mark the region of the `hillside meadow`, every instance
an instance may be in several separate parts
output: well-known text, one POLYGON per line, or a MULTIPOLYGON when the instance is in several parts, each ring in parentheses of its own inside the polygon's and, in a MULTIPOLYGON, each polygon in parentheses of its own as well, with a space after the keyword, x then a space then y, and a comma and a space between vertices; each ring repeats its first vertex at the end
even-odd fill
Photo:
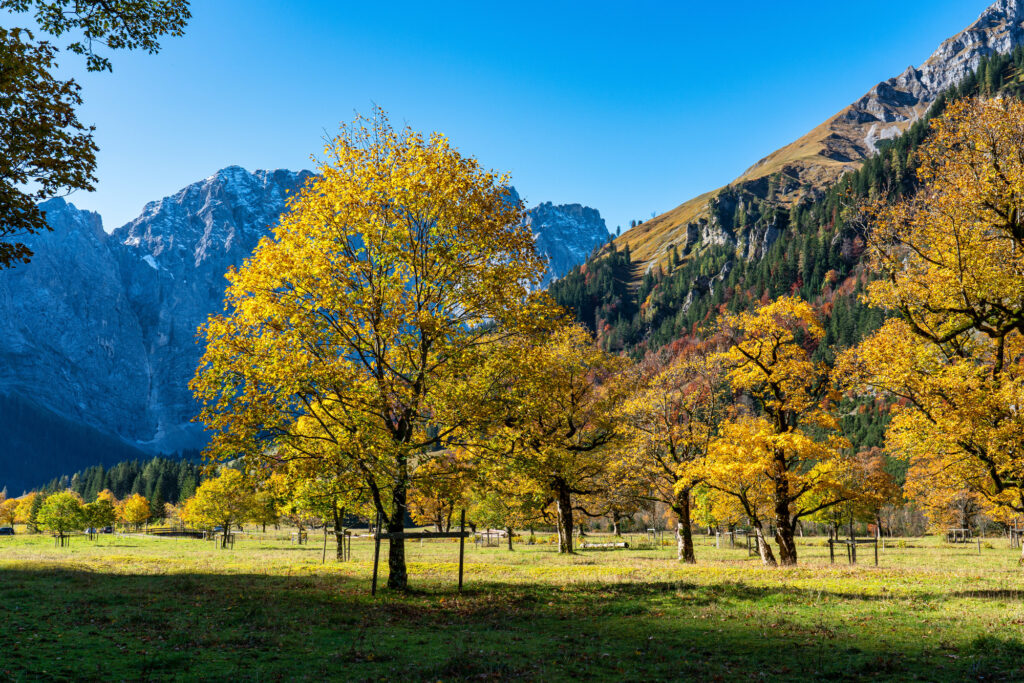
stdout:
POLYGON ((560 556, 552 543, 517 544, 515 551, 466 544, 465 591, 456 591, 458 544, 449 540, 414 543, 409 548, 411 592, 369 594, 373 542, 357 538, 350 563, 323 559, 322 536, 301 547, 290 543, 285 533, 243 536, 232 549, 219 550, 211 541, 133 536, 74 537, 69 548, 56 548, 48 535, 0 537, 0 604, 3 608, 0 680, 174 680, 188 678, 247 680, 478 680, 520 678, 528 680, 643 680, 690 677, 705 680, 889 679, 894 680, 1020 680, 1024 675, 1024 575, 1005 539, 985 539, 979 556, 977 545, 950 546, 933 537, 888 542, 876 569, 869 549, 861 549, 862 565, 830 564, 823 538, 800 539, 800 567, 766 570, 743 549, 715 548, 713 539, 698 536, 698 566, 678 565, 670 544, 560 556))

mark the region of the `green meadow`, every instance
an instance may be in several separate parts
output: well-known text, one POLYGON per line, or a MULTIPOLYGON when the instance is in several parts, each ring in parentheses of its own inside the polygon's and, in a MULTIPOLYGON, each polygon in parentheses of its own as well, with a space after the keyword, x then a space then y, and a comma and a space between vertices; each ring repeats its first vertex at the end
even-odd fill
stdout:
POLYGON ((517 544, 515 550, 466 544, 465 590, 457 592, 458 542, 414 542, 409 546, 411 593, 397 594, 384 589, 371 598, 372 541, 356 538, 351 562, 335 562, 331 542, 324 564, 322 536, 303 546, 292 545, 284 533, 243 537, 232 549, 220 549, 209 541, 132 536, 74 537, 69 548, 56 548, 48 536, 0 537, 1 680, 17 681, 60 680, 367 680, 652 680, 656 679, 743 680, 1019 680, 1024 676, 1024 573, 1005 539, 987 539, 982 546, 950 546, 935 538, 889 541, 876 569, 870 549, 861 548, 860 565, 848 566, 845 555, 832 566, 822 538, 801 539, 799 568, 765 569, 742 548, 714 548, 713 539, 698 537, 698 566, 680 566, 669 544, 559 556, 551 543, 517 544))

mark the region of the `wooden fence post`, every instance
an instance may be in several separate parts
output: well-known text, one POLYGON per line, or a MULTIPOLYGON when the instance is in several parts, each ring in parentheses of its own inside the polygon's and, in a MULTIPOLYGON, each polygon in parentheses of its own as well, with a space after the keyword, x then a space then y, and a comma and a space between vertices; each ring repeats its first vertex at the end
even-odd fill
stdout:
POLYGON ((465 509, 461 510, 460 532, 461 532, 459 541, 460 545, 459 552, 459 566, 458 589, 461 593, 463 586, 464 556, 465 536, 465 509))
POLYGON ((375 542, 374 559, 372 579, 371 595, 375 596, 377 585, 380 544, 380 535, 381 525, 380 514, 378 511, 374 530, 375 542))

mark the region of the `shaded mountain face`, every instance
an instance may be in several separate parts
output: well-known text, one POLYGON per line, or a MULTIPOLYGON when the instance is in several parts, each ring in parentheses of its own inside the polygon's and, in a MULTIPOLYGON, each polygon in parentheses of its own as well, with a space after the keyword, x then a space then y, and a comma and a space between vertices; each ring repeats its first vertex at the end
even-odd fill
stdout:
MULTIPOLYGON (((940 95, 976 70, 982 58, 998 53, 1005 54, 1024 43, 1024 0, 998 0, 966 29, 942 43, 938 50, 919 67, 909 67, 901 74, 878 84, 862 97, 801 138, 760 160, 729 186, 729 193, 735 196, 762 199, 770 198, 786 205, 804 199, 820 197, 823 190, 845 173, 859 168, 863 161, 877 152, 879 142, 897 137, 923 116, 940 95)), ((617 241, 619 249, 629 245, 633 258, 648 265, 640 273, 669 259, 672 247, 684 244, 695 231, 715 230, 714 217, 719 190, 695 198, 623 234, 617 241)))
MULTIPOLYGON (((249 172, 239 167, 229 167, 160 201, 148 203, 138 218, 106 235, 99 216, 56 198, 42 205, 53 230, 25 240, 35 253, 32 263, 0 272, 0 405, 7 409, 0 417, 0 484, 14 493, 63 473, 101 462, 97 451, 111 454, 109 462, 125 459, 125 453, 172 452, 203 446, 202 429, 190 421, 198 410, 187 387, 203 351, 195 332, 211 313, 222 310, 227 268, 241 265, 286 209, 287 196, 297 192, 311 173, 280 170, 249 172)), ((545 203, 527 214, 540 250, 550 261, 548 281, 569 271, 609 238, 598 211, 577 205, 555 206, 545 203)))

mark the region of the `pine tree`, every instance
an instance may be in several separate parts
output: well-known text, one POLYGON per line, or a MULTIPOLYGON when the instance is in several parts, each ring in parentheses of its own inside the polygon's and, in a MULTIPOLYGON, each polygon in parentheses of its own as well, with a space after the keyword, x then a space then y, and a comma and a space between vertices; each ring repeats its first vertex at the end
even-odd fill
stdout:
POLYGON ((27 528, 30 533, 38 533, 38 514, 45 500, 46 495, 40 494, 34 497, 31 504, 27 521, 27 528))

